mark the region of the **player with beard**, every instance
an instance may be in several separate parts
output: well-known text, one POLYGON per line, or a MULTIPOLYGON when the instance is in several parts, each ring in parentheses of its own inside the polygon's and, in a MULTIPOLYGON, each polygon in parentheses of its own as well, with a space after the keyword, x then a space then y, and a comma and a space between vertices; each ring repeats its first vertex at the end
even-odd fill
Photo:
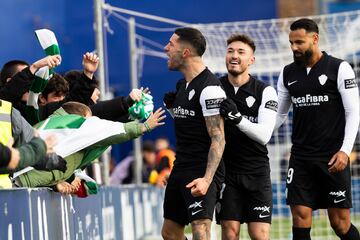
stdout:
POLYGON ((346 61, 332 57, 319 49, 319 32, 317 24, 310 19, 299 19, 291 24, 290 29, 289 39, 294 58, 294 62, 284 67, 279 76, 278 83, 279 106, 276 127, 280 126, 285 120, 291 104, 293 104, 292 146, 287 179, 287 202, 290 206, 293 220, 293 240, 304 240, 311 239, 310 232, 312 221, 312 211, 321 208, 327 209, 331 226, 340 239, 347 240, 360 240, 359 233, 355 226, 350 223, 350 210, 352 206, 351 191, 351 179, 349 163, 349 155, 352 149, 359 126, 359 94, 354 72, 351 67, 346 61))
POLYGON ((164 101, 166 108, 171 111, 175 122, 176 148, 176 159, 166 187, 164 203, 164 221, 162 231, 163 239, 185 239, 184 232, 184 226, 190 222, 194 240, 201 239, 210 239, 210 227, 218 192, 221 185, 217 174, 221 170, 219 165, 225 144, 224 133, 224 122, 219 112, 220 104, 226 96, 221 87, 220 81, 206 68, 201 57, 205 51, 206 43, 204 36, 196 28, 177 28, 164 49, 169 58, 168 63, 168 68, 182 73, 185 78, 177 82, 176 91, 165 94, 164 101))
POLYGON ((228 240, 233 239, 239 239, 240 225, 245 222, 248 224, 248 233, 252 239, 265 240, 269 239, 269 235, 272 210, 272 192, 269 161, 266 144, 270 139, 276 122, 277 100, 277 95, 274 88, 255 78, 249 74, 249 68, 255 61, 254 54, 256 47, 252 39, 245 35, 233 35, 227 40, 226 65, 228 74, 220 79, 227 97, 221 104, 220 113, 225 119, 225 134, 226 144, 223 156, 226 170, 225 182, 220 201, 220 211, 218 217, 222 227, 222 239, 228 240))

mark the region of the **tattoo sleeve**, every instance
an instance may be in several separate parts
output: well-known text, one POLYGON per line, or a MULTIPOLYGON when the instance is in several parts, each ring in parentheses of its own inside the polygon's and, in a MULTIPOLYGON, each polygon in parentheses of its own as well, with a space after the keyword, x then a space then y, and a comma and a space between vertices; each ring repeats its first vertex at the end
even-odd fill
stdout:
POLYGON ((224 122, 223 118, 219 115, 213 115, 215 116, 211 116, 205 117, 205 120, 207 128, 208 133, 211 139, 211 144, 208 155, 208 159, 207 166, 204 178, 211 180, 209 181, 211 182, 216 171, 221 160, 225 145, 224 128, 224 122))

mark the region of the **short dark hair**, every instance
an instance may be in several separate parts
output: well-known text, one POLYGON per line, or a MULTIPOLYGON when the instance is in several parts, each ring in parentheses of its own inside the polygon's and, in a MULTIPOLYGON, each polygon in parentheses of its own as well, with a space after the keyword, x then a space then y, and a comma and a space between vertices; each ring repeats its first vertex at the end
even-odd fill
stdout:
POLYGON ((76 114, 85 117, 88 113, 91 114, 92 114, 92 112, 90 108, 84 104, 78 102, 70 101, 63 104, 62 107, 68 114, 76 114))
POLYGON ((290 26, 290 30, 292 31, 296 30, 303 29, 307 32, 319 33, 319 29, 317 23, 311 19, 307 18, 302 18, 293 22, 290 26))
POLYGON ((142 145, 142 151, 151 152, 156 152, 156 150, 154 142, 150 140, 145 140, 142 145))
POLYGON ((256 49, 256 46, 254 42, 249 36, 242 34, 232 34, 227 40, 227 45, 231 44, 232 42, 239 41, 244 43, 245 44, 249 45, 253 51, 254 53, 256 49))
POLYGON ((8 78, 12 78, 18 71, 17 72, 17 67, 20 65, 24 65, 29 66, 29 65, 26 61, 20 60, 12 60, 7 62, 3 65, 3 66, 0 73, 0 82, 1 86, 4 86, 6 83, 8 78))
POLYGON ((177 28, 174 33, 179 36, 179 40, 188 43, 195 49, 198 56, 202 56, 204 53, 206 49, 206 40, 202 33, 197 29, 188 27, 184 27, 182 28, 177 28))
POLYGON ((41 93, 43 97, 47 100, 49 94, 53 92, 58 96, 65 95, 69 92, 69 85, 65 78, 63 77, 59 74, 54 72, 52 77, 49 80, 45 88, 41 93))

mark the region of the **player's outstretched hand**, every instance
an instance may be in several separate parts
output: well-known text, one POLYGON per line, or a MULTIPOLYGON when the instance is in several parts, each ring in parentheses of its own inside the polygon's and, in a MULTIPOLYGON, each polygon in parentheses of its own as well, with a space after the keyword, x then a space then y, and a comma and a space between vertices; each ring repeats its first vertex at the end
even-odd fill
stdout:
POLYGON ((185 188, 190 188, 191 190, 191 194, 195 197, 203 196, 206 194, 211 182, 210 182, 205 178, 198 178, 194 180, 185 186, 187 187, 185 188))
POLYGON ((236 124, 236 125, 239 124, 242 118, 241 113, 239 112, 235 103, 233 100, 228 98, 223 101, 220 106, 220 113, 223 118, 227 120, 229 120, 236 124))
POLYGON ((333 173, 340 172, 340 171, 344 170, 347 165, 349 161, 349 157, 348 156, 345 152, 339 151, 336 153, 335 153, 331 159, 328 164, 329 166, 329 172, 333 173))
POLYGON ((149 132, 157 127, 165 124, 165 123, 161 121, 164 120, 166 117, 167 116, 163 114, 166 112, 162 108, 158 108, 155 112, 151 113, 148 119, 146 120, 142 126, 142 132, 149 132))
POLYGON ((172 108, 173 106, 176 95, 176 92, 175 91, 171 91, 171 92, 166 93, 163 98, 163 102, 165 107, 168 109, 172 108))

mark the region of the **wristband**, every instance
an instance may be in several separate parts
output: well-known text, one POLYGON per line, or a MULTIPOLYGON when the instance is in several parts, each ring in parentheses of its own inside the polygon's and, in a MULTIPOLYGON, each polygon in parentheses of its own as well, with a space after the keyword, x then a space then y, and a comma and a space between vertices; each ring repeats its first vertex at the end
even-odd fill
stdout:
POLYGON ((151 129, 146 121, 145 123, 144 121, 144 125, 147 130, 147 132, 151 132, 151 129))

